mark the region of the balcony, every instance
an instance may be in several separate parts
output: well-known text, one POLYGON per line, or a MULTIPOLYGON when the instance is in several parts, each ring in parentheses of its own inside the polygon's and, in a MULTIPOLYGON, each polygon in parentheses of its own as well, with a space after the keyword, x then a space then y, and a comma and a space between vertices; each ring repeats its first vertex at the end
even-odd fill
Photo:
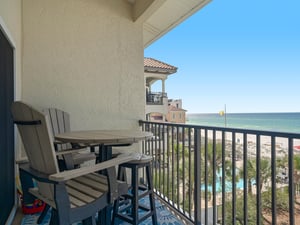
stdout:
POLYGON ((299 182, 300 178, 299 167, 300 156, 295 147, 300 144, 300 134, 214 127, 139 121, 143 130, 153 132, 154 136, 151 140, 145 141, 142 145, 143 153, 154 156, 153 167, 153 177, 155 192, 158 198, 162 201, 178 216, 188 224, 300 224, 299 189, 299 182))
POLYGON ((163 99, 166 98, 167 98, 167 93, 159 92, 151 92, 146 95, 146 101, 147 105, 163 105, 164 103, 163 99))
POLYGON ((146 94, 146 100, 145 111, 146 115, 149 115, 153 113, 156 114, 158 114, 160 118, 156 118, 156 117, 152 115, 153 119, 157 121, 165 121, 165 116, 168 112, 168 98, 166 93, 162 92, 150 92, 146 94))
POLYGON ((300 188, 299 184, 300 180, 299 168, 300 156, 299 152, 300 134, 228 128, 152 122, 148 121, 140 121, 140 125, 143 130, 153 132, 153 138, 142 143, 142 150, 145 154, 152 155, 154 159, 152 169, 155 192, 158 200, 157 204, 162 204, 185 224, 300 224, 300 209, 299 204, 300 188))

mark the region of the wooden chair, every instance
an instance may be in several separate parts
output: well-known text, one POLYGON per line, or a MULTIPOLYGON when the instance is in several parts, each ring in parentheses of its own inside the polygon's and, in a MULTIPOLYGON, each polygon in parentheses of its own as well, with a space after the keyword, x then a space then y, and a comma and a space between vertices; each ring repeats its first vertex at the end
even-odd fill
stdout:
MULTIPOLYGON (((75 168, 81 165, 82 163, 93 160, 96 161, 96 157, 95 153, 89 151, 89 149, 87 153, 87 147, 83 146, 76 143, 61 143, 57 141, 53 140, 55 148, 59 162, 59 168, 62 170, 68 169, 67 170, 75 168), (65 153, 70 151, 65 151, 71 149, 71 153, 65 153), (76 149, 76 151, 73 150, 76 149)), ((41 111, 47 115, 50 121, 53 136, 57 135, 56 134, 68 132, 70 131, 70 115, 66 112, 56 108, 48 108, 41 111)))
POLYGON ((97 212, 113 202, 121 195, 126 193, 128 189, 127 183, 123 182, 117 181, 116 176, 115 166, 132 160, 132 156, 128 155, 123 155, 94 165, 61 172, 59 170, 54 147, 52 134, 49 121, 46 115, 36 110, 30 106, 22 102, 14 102, 12 105, 12 113, 13 119, 18 128, 29 162, 28 164, 21 164, 19 170, 30 175, 36 180, 37 186, 30 188, 29 192, 34 196, 42 200, 48 205, 52 207, 52 212, 50 224, 69 225, 75 222, 82 221, 83 224, 96 224, 95 217, 97 212), (107 177, 96 172, 101 170, 106 170, 107 177))

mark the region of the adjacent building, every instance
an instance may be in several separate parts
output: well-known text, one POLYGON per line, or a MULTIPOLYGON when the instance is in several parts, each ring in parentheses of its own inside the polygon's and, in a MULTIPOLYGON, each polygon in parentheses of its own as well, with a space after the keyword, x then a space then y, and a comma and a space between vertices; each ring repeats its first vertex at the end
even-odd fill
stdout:
POLYGON ((168 102, 168 112, 166 117, 166 121, 168 122, 175 123, 185 123, 186 121, 186 110, 182 108, 182 100, 180 99, 172 100, 174 99, 169 99, 168 102))
POLYGON ((158 60, 152 58, 148 58, 144 57, 144 73, 146 88, 146 105, 145 107, 146 119, 152 121, 166 121, 166 116, 168 112, 168 99, 167 94, 165 88, 165 81, 167 80, 168 76, 173 74, 177 72, 177 67, 168 64, 158 60), (157 82, 161 82, 161 91, 152 91, 152 85, 157 82))
POLYGON ((176 73, 178 68, 164 62, 151 58, 144 57, 144 72, 146 88, 146 104, 145 109, 146 115, 146 119, 152 121, 158 121, 165 122, 165 121, 177 123, 185 123, 185 116, 186 110, 182 109, 182 99, 176 100, 168 99, 167 93, 165 89, 165 82, 168 78, 169 75, 176 73), (161 87, 160 91, 152 91, 152 85, 157 82, 161 82, 161 87))

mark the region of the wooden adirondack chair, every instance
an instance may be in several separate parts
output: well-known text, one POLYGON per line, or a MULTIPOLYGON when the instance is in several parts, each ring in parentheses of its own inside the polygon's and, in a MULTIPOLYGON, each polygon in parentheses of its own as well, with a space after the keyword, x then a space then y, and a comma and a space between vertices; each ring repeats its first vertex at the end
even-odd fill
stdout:
MULTIPOLYGON (((59 162, 59 166, 61 170, 68 169, 72 169, 77 167, 84 162, 92 160, 96 161, 96 157, 95 153, 91 152, 82 152, 87 149, 85 147, 75 143, 61 143, 53 140, 55 148, 58 158, 59 162), (66 153, 66 150, 72 150, 71 153, 66 153), (76 152, 72 151, 76 148, 76 152)), ((68 132, 70 131, 70 115, 66 112, 56 108, 48 108, 41 111, 49 116, 48 117, 50 121, 52 133, 54 135, 61 133, 68 132)))
POLYGON ((115 166, 133 159, 131 155, 120 155, 119 157, 94 165, 61 172, 59 170, 54 147, 52 134, 49 121, 46 115, 36 110, 30 106, 22 102, 14 102, 12 105, 12 113, 13 119, 17 125, 29 162, 30 163, 20 165, 20 171, 28 174, 34 178, 37 182, 37 187, 30 188, 29 192, 34 196, 42 200, 48 205, 52 207, 52 214, 50 224, 54 224, 65 225, 80 221, 84 224, 96 224, 95 217, 97 212, 113 202, 119 196, 126 193, 128 189, 127 184, 116 180, 116 175, 115 166), (106 170, 107 176, 94 173, 101 170, 106 170))

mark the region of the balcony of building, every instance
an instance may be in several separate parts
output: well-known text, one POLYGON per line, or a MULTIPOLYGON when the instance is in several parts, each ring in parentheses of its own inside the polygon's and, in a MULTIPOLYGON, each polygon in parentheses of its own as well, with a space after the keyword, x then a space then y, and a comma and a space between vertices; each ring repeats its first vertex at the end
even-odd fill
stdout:
MULTIPOLYGON (((297 147, 300 142, 300 133, 289 133, 204 126, 155 122, 147 121, 140 121, 141 130, 153 132, 153 138, 142 143, 142 152, 153 156, 152 171, 157 210, 161 210, 162 213, 158 213, 158 221, 162 224, 167 221, 171 224, 300 224, 300 209, 299 205, 300 189, 299 171, 295 164, 300 158, 297 147)), ((19 214, 22 220, 23 214, 19 214)))
POLYGON ((177 72, 177 68, 161 61, 152 58, 148 58, 144 57, 144 72, 146 88, 146 98, 145 111, 148 119, 157 120, 159 114, 161 118, 160 122, 161 121, 165 121, 166 116, 168 112, 168 97, 165 89, 165 83, 169 75, 177 72), (157 91, 153 91, 153 86, 156 85, 157 91))
POLYGON ((168 206, 184 223, 197 224, 300 224, 299 189, 299 172, 294 163, 300 158, 294 146, 298 146, 300 141, 300 134, 252 130, 165 123, 158 123, 146 121, 140 121, 143 130, 154 132, 154 138, 143 143, 143 152, 153 156, 153 179, 156 196, 168 206))

